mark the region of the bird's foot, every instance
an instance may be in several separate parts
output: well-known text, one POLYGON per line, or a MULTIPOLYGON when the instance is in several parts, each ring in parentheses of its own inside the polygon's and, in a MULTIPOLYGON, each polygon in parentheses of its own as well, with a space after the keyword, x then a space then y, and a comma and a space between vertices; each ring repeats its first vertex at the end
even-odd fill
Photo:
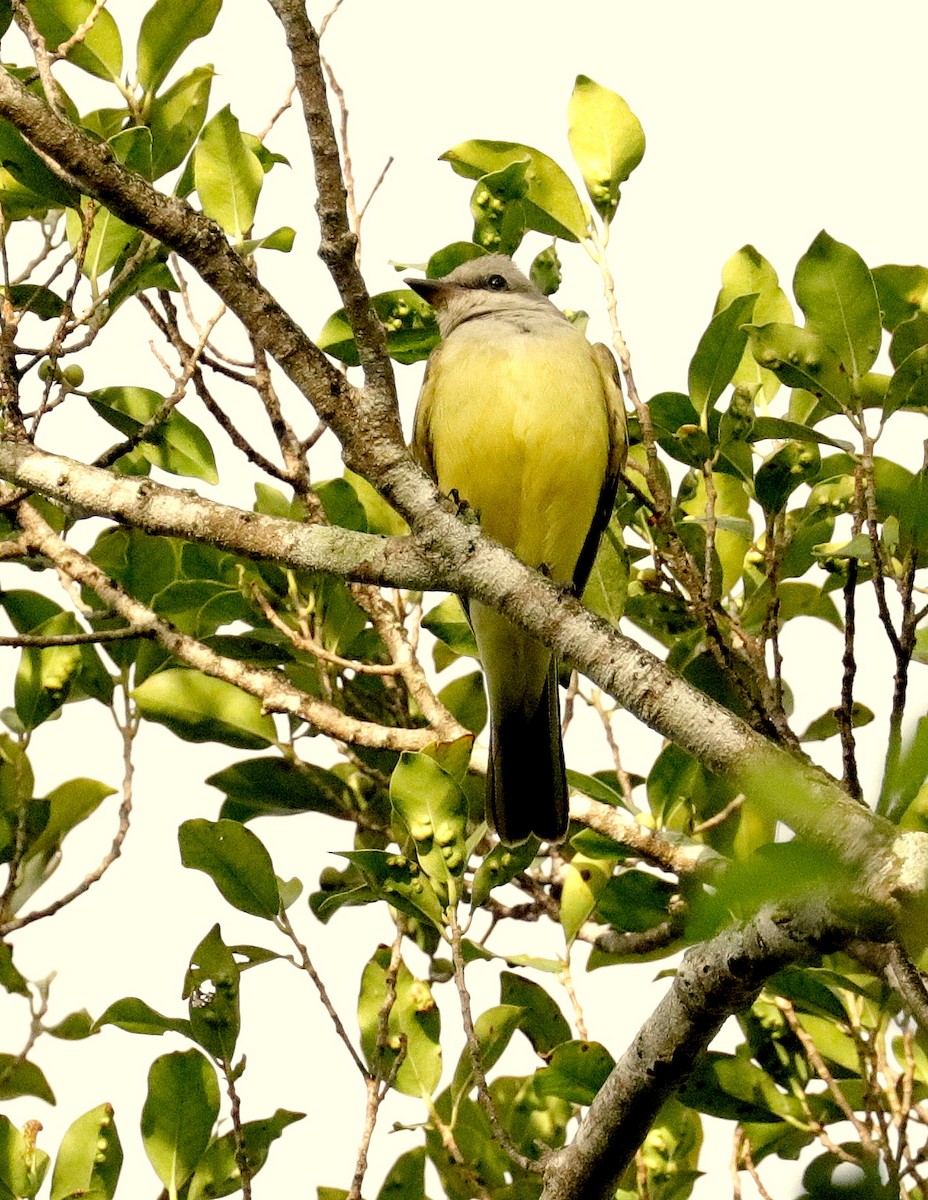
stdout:
POLYGON ((451 490, 447 495, 442 497, 443 503, 447 510, 451 512, 467 524, 480 525, 480 514, 465 500, 461 498, 456 488, 451 490))

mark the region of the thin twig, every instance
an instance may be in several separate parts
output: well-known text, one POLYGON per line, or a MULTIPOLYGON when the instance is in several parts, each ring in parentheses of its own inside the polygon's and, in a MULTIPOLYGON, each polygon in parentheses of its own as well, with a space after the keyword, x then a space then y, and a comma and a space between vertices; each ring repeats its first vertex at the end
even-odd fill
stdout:
POLYGON ((773 996, 773 1002, 786 1020, 792 1032, 800 1043, 811 1067, 826 1086, 835 1103, 854 1128, 863 1147, 870 1153, 876 1153, 876 1148, 869 1129, 859 1118, 839 1087, 813 1040, 801 1024, 791 1001, 781 996, 773 996))
POLYGON ((397 933, 391 948, 391 958, 385 976, 385 994, 378 1016, 376 1044, 379 1052, 378 1069, 369 1074, 366 1084, 366 1099, 364 1125, 357 1155, 355 1171, 346 1200, 360 1200, 362 1187, 368 1164, 368 1154, 381 1103, 390 1087, 395 1083, 396 1077, 407 1053, 407 1045, 405 1036, 388 1072, 384 1077, 379 1069, 388 1041, 389 1019, 396 1000, 396 984, 402 960, 401 950, 403 933, 398 921, 397 933))
POLYGON ((13 636, 0 636, 0 647, 37 648, 91 644, 150 638, 154 636, 153 630, 129 628, 115 630, 54 635, 21 634, 13 636))
POLYGON ((109 850, 95 869, 86 876, 83 881, 45 908, 33 911, 25 916, 12 918, 0 926, 0 938, 4 938, 13 932, 57 913, 85 893, 102 878, 121 854, 124 843, 129 831, 132 810, 134 766, 132 756, 132 749, 138 726, 138 719, 131 699, 126 691, 124 717, 121 723, 117 721, 123 740, 123 769, 122 798, 118 813, 118 827, 109 850))
POLYGON ((300 968, 309 976, 316 988, 323 1006, 330 1018, 338 1036, 346 1048, 352 1060, 365 1081, 369 1078, 369 1072, 354 1046, 341 1019, 330 998, 324 983, 313 965, 306 947, 300 940, 293 928, 286 911, 282 911, 275 920, 275 924, 288 938, 296 949, 300 959, 300 968))
POLYGON ((245 1068, 246 1060, 244 1055, 239 1064, 233 1068, 231 1063, 224 1061, 222 1067, 227 1086, 227 1094, 230 1100, 230 1112, 235 1150, 235 1160, 239 1175, 243 1200, 251 1200, 252 1192, 251 1184, 252 1180, 251 1165, 246 1151, 241 1116, 241 1102, 236 1083, 245 1068))
POLYGON ((482 1063, 482 1056, 473 1021, 469 994, 464 976, 464 962, 461 943, 462 935, 456 912, 452 907, 450 914, 451 946, 455 981, 458 992, 463 1024, 479 1101, 490 1124, 495 1139, 512 1161, 523 1170, 539 1174, 543 1169, 543 1164, 524 1155, 515 1147, 501 1122, 491 1095, 482 1063))
POLYGON ((568 995, 574 1015, 574 1021, 579 1037, 585 1041, 589 1040, 589 1035, 582 1007, 574 985, 569 957, 562 962, 558 978, 568 995))

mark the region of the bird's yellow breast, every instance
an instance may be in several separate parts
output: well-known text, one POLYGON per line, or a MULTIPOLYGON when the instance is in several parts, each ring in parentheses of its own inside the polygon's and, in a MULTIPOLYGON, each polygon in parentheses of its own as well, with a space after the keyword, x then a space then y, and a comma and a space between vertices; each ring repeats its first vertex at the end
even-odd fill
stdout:
POLYGON ((483 530, 533 567, 545 567, 556 582, 569 582, 593 519, 608 463, 610 435, 603 381, 586 337, 566 322, 546 322, 539 333, 512 326, 490 332, 490 322, 476 321, 455 331, 435 355, 420 401, 416 433, 417 445, 427 441, 439 488, 447 494, 453 489, 479 514, 483 530))

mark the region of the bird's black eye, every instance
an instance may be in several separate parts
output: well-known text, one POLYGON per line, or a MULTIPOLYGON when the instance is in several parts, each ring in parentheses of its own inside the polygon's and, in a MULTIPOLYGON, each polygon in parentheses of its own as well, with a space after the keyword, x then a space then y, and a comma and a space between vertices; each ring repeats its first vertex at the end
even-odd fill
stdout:
POLYGON ((493 274, 487 278, 486 285, 490 290, 501 291, 507 289, 507 281, 501 274, 493 274))

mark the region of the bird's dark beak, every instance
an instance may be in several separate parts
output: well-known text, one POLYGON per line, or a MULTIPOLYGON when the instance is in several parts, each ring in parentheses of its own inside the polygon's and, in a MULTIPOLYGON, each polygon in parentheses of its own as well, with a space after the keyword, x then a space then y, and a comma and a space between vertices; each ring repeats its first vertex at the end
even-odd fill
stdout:
POLYGON ((437 301, 445 290, 447 285, 441 280, 422 278, 405 278, 404 283, 421 297, 434 306, 437 301))

